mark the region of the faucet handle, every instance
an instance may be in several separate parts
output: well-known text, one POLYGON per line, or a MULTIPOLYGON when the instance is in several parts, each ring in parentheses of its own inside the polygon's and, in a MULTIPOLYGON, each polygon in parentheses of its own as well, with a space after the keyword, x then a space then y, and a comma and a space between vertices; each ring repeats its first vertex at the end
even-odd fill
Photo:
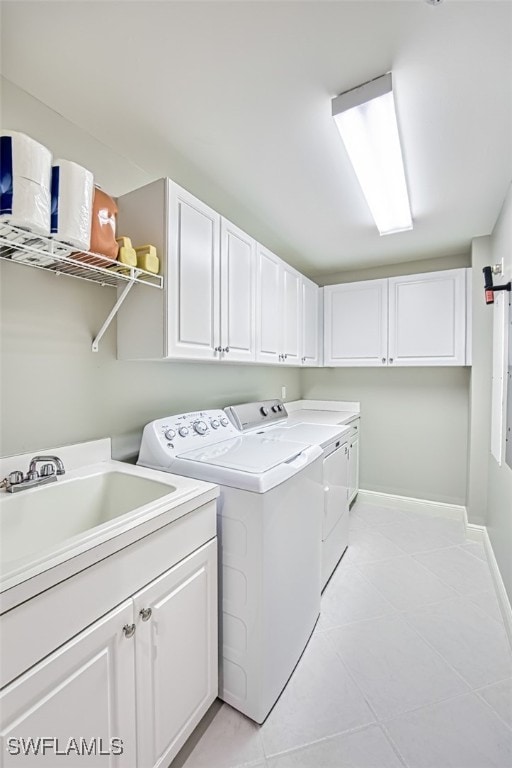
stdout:
POLYGON ((47 463, 42 466, 42 467, 40 471, 40 477, 48 477, 54 475, 56 471, 55 466, 51 463, 47 463))
POLYGON ((17 485, 23 482, 24 480, 24 476, 22 471, 14 471, 10 473, 9 472, 8 479, 9 485, 17 485))

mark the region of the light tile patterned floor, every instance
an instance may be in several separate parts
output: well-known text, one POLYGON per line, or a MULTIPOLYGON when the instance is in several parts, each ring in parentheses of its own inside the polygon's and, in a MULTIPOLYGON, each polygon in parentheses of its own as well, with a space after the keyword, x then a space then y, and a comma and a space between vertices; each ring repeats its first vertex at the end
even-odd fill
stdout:
POLYGON ((478 542, 465 541, 463 524, 455 520, 357 502, 351 511, 351 545, 323 594, 321 616, 314 634, 288 686, 261 728, 223 703, 217 701, 173 763, 172 768, 414 768, 512 768, 512 657, 483 548, 478 542))

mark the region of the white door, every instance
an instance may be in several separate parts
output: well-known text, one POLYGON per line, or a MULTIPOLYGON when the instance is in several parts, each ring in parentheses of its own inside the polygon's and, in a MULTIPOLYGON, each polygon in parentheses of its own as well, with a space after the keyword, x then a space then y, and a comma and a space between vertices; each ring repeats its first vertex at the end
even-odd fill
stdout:
POLYGON ((327 538, 341 518, 348 511, 349 460, 348 443, 340 441, 340 445, 324 459, 324 482, 325 502, 322 535, 323 541, 327 538))
POLYGON ((320 295, 320 289, 316 284, 302 276, 302 356, 301 361, 303 365, 312 366, 318 366, 320 363, 319 303, 320 295))
POLYGON ((219 346, 220 333, 219 282, 220 215, 172 182, 169 191, 169 209, 168 234, 169 250, 167 326, 167 347, 168 357, 211 360, 219 357, 214 347, 219 346))
POLYGON ((221 310, 220 357, 229 361, 255 361, 255 241, 245 233, 225 219, 221 219, 221 249, 220 254, 221 276, 221 287, 220 306, 221 310))
POLYGON ((466 356, 466 269, 455 269, 423 274, 389 278, 389 364, 404 366, 433 365, 464 365, 466 356))
POLYGON ((356 432, 351 438, 349 444, 349 503, 351 503, 356 497, 359 490, 359 436, 356 432))
POLYGON ((324 287, 325 347, 324 366, 381 366, 387 364, 387 279, 380 279, 324 287))
POLYGON ((217 539, 202 547, 136 594, 133 599, 137 627, 136 638, 138 757, 138 768, 167 767, 217 696, 218 688, 217 621, 217 539))
POLYGON ((282 336, 281 331, 282 305, 281 276, 281 260, 271 252, 259 245, 257 251, 257 279, 256 302, 257 317, 256 340, 256 357, 259 362, 279 363, 282 352, 281 345, 282 336))
MULTIPOLYGON (((136 765, 135 714, 135 636, 126 637, 123 628, 133 629, 133 603, 128 600, 12 682, 0 693, 2 767, 11 768, 39 765, 54 768, 60 764, 68 768, 117 767, 132 768, 136 765), (37 738, 47 737, 46 746, 37 738), (18 747, 22 750, 20 754, 12 754, 18 747), (112 753, 109 758, 100 751, 112 753), (33 747, 27 742, 34 738, 33 747), (25 749, 29 750, 29 755, 22 754, 25 749), (36 758, 33 753, 36 748, 38 752, 36 758)), ((70 610, 80 610, 80 606, 71 606, 70 610)))
POLYGON ((282 352, 282 362, 287 365, 300 365, 302 353, 302 282, 300 274, 283 263, 282 268, 282 352))

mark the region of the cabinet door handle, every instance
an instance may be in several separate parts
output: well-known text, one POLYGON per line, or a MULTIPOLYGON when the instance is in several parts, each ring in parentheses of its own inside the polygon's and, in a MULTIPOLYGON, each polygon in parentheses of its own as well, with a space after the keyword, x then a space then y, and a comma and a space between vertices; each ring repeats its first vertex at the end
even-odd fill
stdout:
POLYGON ((136 628, 135 624, 125 624, 123 628, 123 632, 126 638, 130 638, 134 635, 136 628))
POLYGON ((230 352, 230 350, 229 346, 228 346, 223 349, 223 352, 228 353, 230 352))
POLYGON ((381 360, 382 364, 385 364, 386 363, 386 359, 384 356, 381 360))
POLYGON ((214 352, 217 353, 222 351, 222 347, 218 346, 214 348, 214 352))
POLYGON ((390 364, 392 364, 394 360, 392 359, 394 358, 390 358, 389 361, 390 364))
POLYGON ((144 608, 140 610, 139 615, 142 620, 142 621, 146 622, 147 621, 151 618, 152 613, 152 609, 150 608, 144 608))

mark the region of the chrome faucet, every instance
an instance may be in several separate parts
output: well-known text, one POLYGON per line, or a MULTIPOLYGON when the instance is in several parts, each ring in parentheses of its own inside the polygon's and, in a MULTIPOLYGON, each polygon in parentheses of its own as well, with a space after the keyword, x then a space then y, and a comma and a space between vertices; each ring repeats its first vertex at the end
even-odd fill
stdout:
POLYGON ((65 474, 65 469, 62 461, 59 457, 51 455, 40 455, 32 458, 29 464, 29 469, 25 476, 22 471, 17 470, 12 472, 0 483, 0 487, 5 488, 6 492, 13 493, 18 492, 22 490, 57 481, 57 476, 65 474), (40 473, 37 469, 37 463, 45 462, 41 468, 40 473))

